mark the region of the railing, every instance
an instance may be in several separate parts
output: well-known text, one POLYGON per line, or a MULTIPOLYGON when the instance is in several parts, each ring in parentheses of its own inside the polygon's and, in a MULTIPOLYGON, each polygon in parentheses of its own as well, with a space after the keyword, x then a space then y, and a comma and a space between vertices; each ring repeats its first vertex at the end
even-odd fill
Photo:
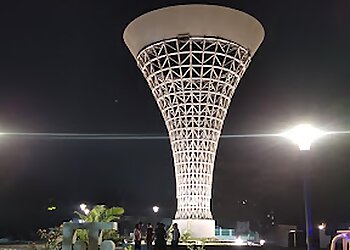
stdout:
POLYGON ((215 231, 215 236, 235 236, 235 231, 234 229, 230 229, 216 228, 215 231))
POLYGON ((336 250, 336 245, 339 240, 343 241, 342 242, 342 249, 345 250, 349 250, 350 238, 350 230, 338 230, 337 233, 339 234, 334 237, 333 238, 331 242, 330 250, 336 250))

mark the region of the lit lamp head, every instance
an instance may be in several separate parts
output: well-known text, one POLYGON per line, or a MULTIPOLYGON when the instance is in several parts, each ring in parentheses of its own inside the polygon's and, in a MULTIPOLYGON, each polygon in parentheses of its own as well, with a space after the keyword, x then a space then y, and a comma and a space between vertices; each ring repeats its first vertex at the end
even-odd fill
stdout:
POLYGON ((154 213, 158 213, 159 209, 159 207, 157 206, 153 206, 153 208, 152 208, 154 213))
POLYGON ((310 150, 311 146, 312 143, 317 139, 326 134, 325 133, 325 132, 312 126, 313 125, 305 124, 301 124, 288 131, 281 134, 280 135, 290 140, 299 146, 300 151, 310 150))
POLYGON ((326 223, 322 223, 318 225, 318 229, 320 230, 324 230, 326 227, 326 223))
POLYGON ((83 212, 87 207, 87 205, 83 203, 81 205, 80 203, 80 208, 83 212))
POLYGON ((83 214, 88 215, 90 211, 87 207, 87 205, 83 203, 81 204, 80 205, 80 209, 85 213, 83 214))

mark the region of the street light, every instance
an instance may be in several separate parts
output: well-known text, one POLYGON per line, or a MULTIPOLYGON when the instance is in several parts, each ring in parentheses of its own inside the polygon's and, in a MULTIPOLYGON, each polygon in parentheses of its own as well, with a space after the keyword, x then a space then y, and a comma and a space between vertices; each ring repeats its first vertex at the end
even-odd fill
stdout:
POLYGON ((83 203, 81 205, 80 203, 80 208, 83 212, 87 207, 87 205, 83 203))
POLYGON ((155 224, 158 223, 158 218, 159 220, 158 216, 159 217, 158 213, 160 208, 158 208, 160 207, 156 205, 152 207, 153 213, 153 219, 155 224))
MULTIPOLYGON (((294 143, 298 145, 300 151, 309 151, 313 142, 322 136, 326 134, 325 132, 321 130, 316 128, 309 124, 300 124, 288 131, 280 134, 282 136, 290 140, 294 143)), ((313 243, 313 226, 311 214, 311 206, 309 197, 307 175, 305 166, 303 169, 303 180, 304 202, 305 215, 306 233, 306 242, 307 250, 314 250, 313 243)))
POLYGON ((290 140, 294 143, 298 145, 298 146, 301 152, 302 151, 310 150, 311 146, 312 143, 317 139, 326 134, 325 132, 321 130, 316 128, 309 124, 301 124, 288 131, 281 134, 284 137, 290 140))
POLYGON ((326 227, 326 223, 322 223, 318 225, 318 229, 320 230, 324 230, 326 227))
POLYGON ((90 209, 88 209, 86 204, 82 203, 81 205, 80 203, 80 209, 85 213, 83 214, 88 215, 90 211, 90 209))
POLYGON ((153 206, 153 208, 152 208, 154 213, 158 213, 159 210, 159 206, 153 206))

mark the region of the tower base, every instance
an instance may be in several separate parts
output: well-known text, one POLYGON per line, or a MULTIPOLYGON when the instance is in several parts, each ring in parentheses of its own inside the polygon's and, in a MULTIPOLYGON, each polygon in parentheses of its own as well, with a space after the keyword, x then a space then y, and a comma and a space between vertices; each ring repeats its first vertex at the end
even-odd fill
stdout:
POLYGON ((203 219, 175 219, 172 224, 177 223, 178 227, 181 234, 182 235, 186 230, 190 232, 192 238, 214 238, 215 236, 215 220, 203 219))

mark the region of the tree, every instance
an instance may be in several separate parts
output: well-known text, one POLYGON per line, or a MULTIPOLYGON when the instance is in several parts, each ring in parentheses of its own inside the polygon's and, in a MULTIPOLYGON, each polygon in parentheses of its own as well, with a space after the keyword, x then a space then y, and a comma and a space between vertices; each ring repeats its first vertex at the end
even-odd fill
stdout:
POLYGON ((56 250, 61 249, 62 243, 62 237, 63 227, 61 224, 61 226, 48 229, 39 229, 38 232, 40 239, 44 241, 45 243, 45 249, 54 250, 56 250))

